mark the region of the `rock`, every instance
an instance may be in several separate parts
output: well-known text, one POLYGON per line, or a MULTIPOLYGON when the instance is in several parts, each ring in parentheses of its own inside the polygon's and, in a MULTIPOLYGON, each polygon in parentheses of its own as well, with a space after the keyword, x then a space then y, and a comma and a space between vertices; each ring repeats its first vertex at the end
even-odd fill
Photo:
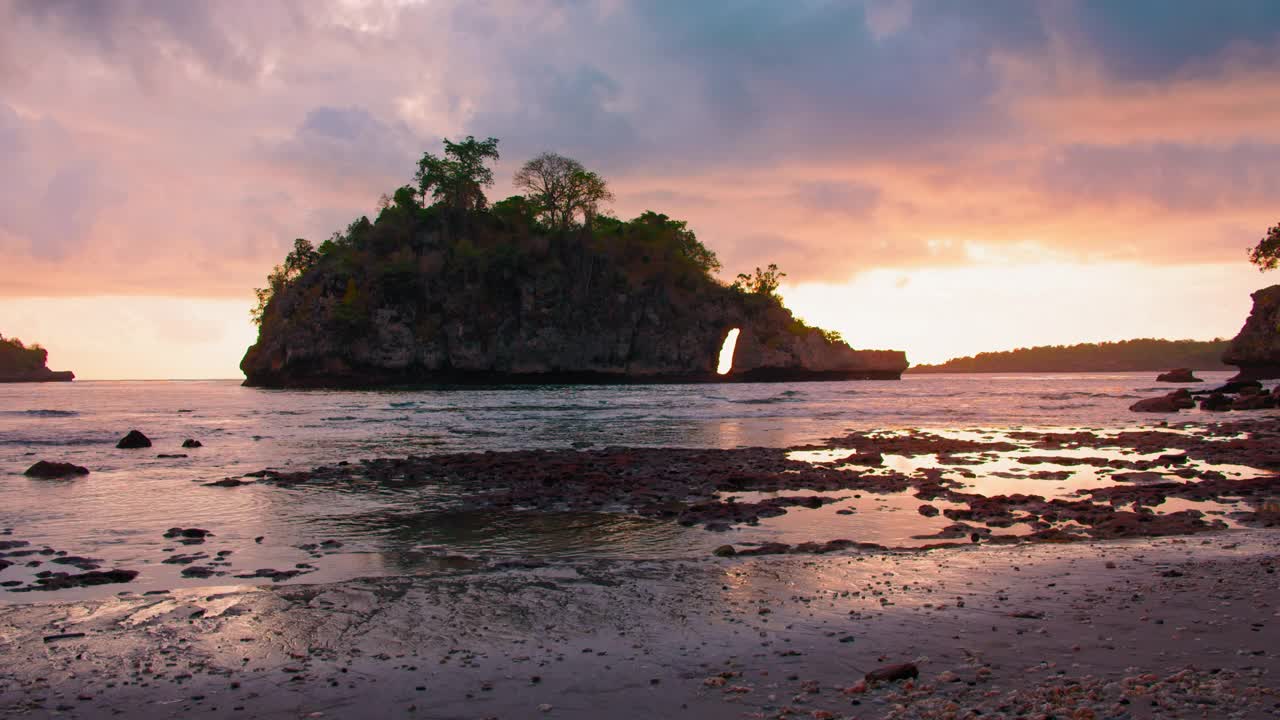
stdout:
POLYGON ((1176 412, 1182 409, 1195 407, 1195 402, 1187 389, 1179 389, 1165 396, 1141 400, 1131 405, 1129 409, 1135 412, 1144 412, 1163 413, 1176 412))
POLYGON ((24 476, 48 479, 77 475, 86 475, 90 473, 87 468, 70 463, 52 462, 42 460, 33 465, 25 471, 24 476))
POLYGON ((737 552, 733 545, 726 544, 718 547, 713 551, 713 555, 720 557, 731 557, 737 554, 737 552))
POLYGON ((1233 380, 1256 380, 1280 377, 1280 321, 1280 285, 1274 285, 1252 293, 1253 306, 1250 315, 1222 358, 1224 363, 1240 367, 1240 372, 1233 380))
POLYGON ((1214 393, 1233 394, 1251 392, 1260 392, 1262 387, 1260 381, 1249 379, 1232 379, 1223 385, 1208 392, 1214 393))
POLYGON ((926 517, 936 517, 940 512, 938 508, 929 504, 926 504, 919 506, 918 511, 919 514, 926 517))
POLYGON ((1191 369, 1187 368, 1177 368, 1158 375, 1156 379, 1157 382, 1179 383, 1194 383, 1203 382, 1203 380, 1195 377, 1191 369))
POLYGON ((115 569, 106 571, 93 571, 80 574, 54 573, 39 573, 35 585, 10 591, 53 591, 81 587, 130 582, 140 574, 136 571, 115 569))
POLYGON ((177 539, 184 544, 198 544, 204 542, 205 539, 213 535, 210 531, 199 528, 186 528, 174 527, 167 530, 164 534, 165 538, 177 539))
POLYGON ((118 441, 116 447, 122 449, 136 449, 150 447, 152 444, 149 438, 136 429, 129 431, 129 433, 118 441))
POLYGON ((1233 402, 1232 398, 1224 394, 1215 392, 1202 399, 1200 403, 1200 409, 1206 411, 1227 411, 1231 409, 1233 402))
POLYGON ((54 563, 73 566, 83 571, 95 570, 101 567, 100 563, 104 561, 99 559, 76 556, 61 556, 50 561, 54 563))
POLYGON ((902 663, 879 668, 870 672, 866 673, 865 680, 868 684, 876 682, 893 682, 901 680, 917 678, 919 674, 918 667, 913 663, 902 663))
POLYGON ((207 487, 237 487, 252 484, 254 483, 244 481, 237 478, 224 478, 224 479, 203 484, 207 487))
POLYGON ((162 453, 155 456, 159 459, 177 459, 186 458, 189 456, 186 454, 166 454, 162 453))
POLYGON ((1242 394, 1231 403, 1231 410, 1253 410, 1268 409, 1276 407, 1276 400, 1269 394, 1255 392, 1253 393, 1242 394))
POLYGON ((855 350, 833 334, 803 325, 773 296, 737 291, 704 274, 680 272, 678 285, 667 272, 655 274, 647 254, 609 251, 584 232, 551 237, 535 232, 516 233, 490 225, 491 220, 477 215, 464 233, 450 232, 425 216, 414 228, 379 223, 377 231, 408 255, 397 292, 370 281, 390 258, 373 249, 355 257, 356 268, 339 266, 336 257, 322 257, 315 266, 276 293, 262 320, 259 337, 240 363, 249 387, 367 387, 430 382, 489 383, 768 381, 898 379, 908 364, 902 351, 855 350), (716 374, 720 351, 731 329, 739 329, 729 374, 716 374), (511 248, 508 262, 494 251, 511 248), (475 265, 497 263, 486 272, 475 265), (464 242, 470 254, 456 252, 464 242))
POLYGON ((204 445, 198 440, 192 439, 187 439, 182 443, 182 447, 190 449, 193 448, 199 448, 204 445))
POLYGON ((48 351, 36 345, 27 348, 19 339, 0 336, 0 383, 55 382, 73 381, 75 375, 68 371, 52 371, 46 366, 48 351))

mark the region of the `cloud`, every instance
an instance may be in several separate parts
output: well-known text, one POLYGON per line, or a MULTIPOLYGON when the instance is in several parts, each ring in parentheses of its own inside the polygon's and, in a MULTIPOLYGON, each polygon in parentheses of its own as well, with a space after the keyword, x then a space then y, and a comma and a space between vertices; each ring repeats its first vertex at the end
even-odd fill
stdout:
POLYGON ((90 240, 97 220, 103 209, 124 199, 122 193, 112 188, 92 155, 82 149, 58 163, 48 163, 44 159, 68 150, 71 139, 59 124, 48 119, 24 118, 7 105, 0 103, 0 155, 7 159, 0 166, 0 185, 6 189, 0 196, 0 245, 8 255, 26 253, 44 260, 61 260, 75 253, 90 240))
POLYGON ((1123 81, 1142 82, 1169 79, 1181 73, 1203 73, 1216 71, 1230 51, 1251 47, 1266 48, 1271 59, 1276 60, 1275 44, 1280 33, 1280 5, 1270 0, 1220 0, 1214 3, 1170 2, 1163 0, 1127 0, 1123 3, 1104 0, 1077 0, 1073 23, 1084 45, 1099 55, 1110 76, 1123 81))
POLYGON ((401 184, 411 177, 425 140, 419 138, 401 122, 385 123, 363 108, 320 106, 308 110, 298 127, 285 139, 278 141, 263 141, 262 148, 267 161, 334 184, 357 187, 388 186, 392 183, 401 184))
POLYGON ((168 2, 164 0, 12 0, 10 28, 25 25, 61 38, 66 48, 96 57, 107 67, 124 67, 144 85, 151 87, 167 73, 189 76, 214 76, 238 82, 252 81, 266 69, 267 53, 273 35, 304 25, 305 14, 289 0, 267 5, 234 0, 216 3, 168 2))
POLYGON ((526 158, 547 149, 575 157, 609 177, 624 217, 651 208, 686 220, 724 258, 728 274, 777 260, 794 280, 842 281, 873 267, 897 270, 971 263, 975 247, 992 257, 1036 252, 1091 261, 1137 257, 1153 263, 1235 261, 1272 217, 1280 132, 1280 9, 1269 0, 1192 3, 899 0, 710 3, 534 0, 528 3, 383 1, 170 3, 162 0, 16 0, 0 6, 0 184, 0 243, 7 260, 0 272, 2 292, 242 295, 257 283, 295 236, 321 240, 411 177, 416 159, 444 136, 495 135, 503 142, 495 197, 508 193, 510 173, 526 158))
POLYGON ((1274 204, 1280 183, 1280 144, 1240 144, 1223 147, 1209 147, 1180 144, 1158 143, 1110 146, 1092 145, 1070 145, 1053 154, 1043 168, 1047 192, 1068 202, 1081 201, 1096 205, 1121 204, 1139 202, 1148 203, 1163 211, 1178 214, 1201 214, 1226 208, 1240 207, 1266 209, 1274 204))

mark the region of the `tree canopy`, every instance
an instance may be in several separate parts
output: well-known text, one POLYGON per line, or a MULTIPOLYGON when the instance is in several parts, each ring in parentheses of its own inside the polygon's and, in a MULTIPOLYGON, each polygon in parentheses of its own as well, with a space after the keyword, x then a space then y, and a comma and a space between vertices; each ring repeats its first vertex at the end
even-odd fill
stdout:
POLYGON ((778 298, 777 292, 782 278, 787 274, 780 271, 776 264, 770 263, 766 269, 756 267, 753 275, 740 273, 732 287, 744 292, 778 298))
POLYGON ((1249 261, 1259 267, 1260 271, 1274 270, 1280 262, 1280 223, 1268 229, 1267 233, 1254 248, 1249 251, 1249 261))
MULTIPOLYGON (((287 255, 283 265, 277 265, 268 276, 268 287, 255 289, 257 303, 250 313, 254 324, 261 325, 267 306, 274 295, 286 285, 301 276, 319 261, 320 255, 308 240, 298 237, 294 242, 294 249, 287 255)), ((326 242, 331 244, 332 240, 326 242)))
MULTIPOLYGON (((538 247, 534 237, 581 226, 581 240, 601 256, 612 258, 634 278, 660 276, 684 289, 699 287, 723 268, 715 252, 702 243, 686 222, 649 210, 628 221, 602 212, 601 205, 614 199, 604 178, 571 158, 548 152, 531 159, 515 173, 514 184, 525 193, 489 205, 484 190, 495 182, 490 165, 498 159, 498 139, 469 136, 459 141, 443 139, 444 154, 423 153, 413 181, 380 198, 374 221, 362 216, 315 248, 308 240, 297 238, 286 258, 268 274, 266 287, 257 289, 251 320, 261 326, 275 297, 320 264, 348 283, 337 313, 357 319, 372 293, 418 297, 421 268, 446 263, 474 277, 492 272, 511 274, 528 261, 529 247, 538 247)), ((739 275, 733 289, 776 302, 782 272, 773 264, 750 275, 739 275)))
POLYGON ((571 225, 580 213, 585 225, 590 226, 602 203, 613 200, 613 196, 604 179, 596 173, 588 170, 576 160, 554 153, 546 152, 528 161, 514 175, 515 188, 525 191, 527 198, 547 224, 553 228, 562 229, 571 225))
POLYGON ((415 176, 418 191, 423 198, 430 197, 448 207, 463 211, 484 209, 486 202, 483 188, 491 186, 494 181, 493 173, 487 164, 500 158, 497 148, 498 139, 491 137, 481 141, 470 135, 458 143, 444 138, 444 155, 440 157, 428 152, 418 161, 418 170, 415 176))

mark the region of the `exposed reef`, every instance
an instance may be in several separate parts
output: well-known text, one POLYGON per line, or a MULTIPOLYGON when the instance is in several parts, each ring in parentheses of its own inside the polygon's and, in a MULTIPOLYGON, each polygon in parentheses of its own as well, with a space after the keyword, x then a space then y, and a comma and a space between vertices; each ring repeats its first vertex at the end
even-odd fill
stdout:
POLYGON ((0 336, 0 383, 70 381, 74 379, 74 374, 69 371, 52 371, 46 366, 47 358, 47 351, 38 345, 26 346, 19 339, 0 336))
POLYGON ((1240 371, 1234 380, 1280 378, 1280 285, 1274 285, 1252 293, 1253 305, 1251 312, 1240 332, 1236 336, 1223 356, 1223 362, 1239 367, 1240 371))

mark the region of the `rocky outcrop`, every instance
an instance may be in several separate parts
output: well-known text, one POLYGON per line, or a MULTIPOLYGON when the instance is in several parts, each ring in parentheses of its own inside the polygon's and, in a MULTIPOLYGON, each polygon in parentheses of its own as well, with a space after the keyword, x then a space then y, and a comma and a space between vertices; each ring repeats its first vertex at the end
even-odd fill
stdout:
POLYGON ((89 474, 90 472, 87 468, 70 463, 40 460, 23 472, 25 476, 46 479, 50 479, 89 474))
POLYGON ((1196 383, 1203 382, 1203 380, 1194 376, 1192 370, 1188 368, 1176 368, 1160 374, 1156 378, 1156 382, 1181 383, 1196 383))
POLYGON ((393 276, 375 267, 388 261, 357 251, 340 261, 327 258, 276 294, 266 309, 257 344, 250 347, 241 364, 246 385, 276 387, 356 387, 424 383, 597 383, 897 379, 908 364, 901 351, 858 351, 821 330, 801 324, 775 297, 728 288, 703 274, 654 270, 647 254, 640 263, 621 260, 584 233, 553 238, 532 236, 494 250, 438 232, 418 234, 413 245, 396 250, 398 273, 393 276), (730 373, 717 375, 718 357, 729 331, 740 329, 730 373), (492 257, 517 258, 500 264, 475 261, 487 251, 492 257))
POLYGON ((149 438, 139 431, 135 429, 130 431, 116 443, 116 447, 120 449, 137 449, 151 447, 152 443, 149 438))
POLYGON ((1280 284, 1252 292, 1253 308, 1242 329, 1233 340, 1223 356, 1223 362, 1239 367, 1240 372, 1234 379, 1259 379, 1280 378, 1280 284))
POLYGON ((1130 410, 1136 412, 1170 413, 1177 412, 1181 409, 1195 408, 1195 402, 1190 393, 1185 389, 1179 389, 1165 396, 1140 400, 1130 406, 1130 410))
POLYGON ((47 351, 37 345, 28 347, 15 338, 5 338, 0 335, 0 383, 41 382, 61 382, 74 380, 74 373, 67 371, 54 371, 47 368, 47 351))

